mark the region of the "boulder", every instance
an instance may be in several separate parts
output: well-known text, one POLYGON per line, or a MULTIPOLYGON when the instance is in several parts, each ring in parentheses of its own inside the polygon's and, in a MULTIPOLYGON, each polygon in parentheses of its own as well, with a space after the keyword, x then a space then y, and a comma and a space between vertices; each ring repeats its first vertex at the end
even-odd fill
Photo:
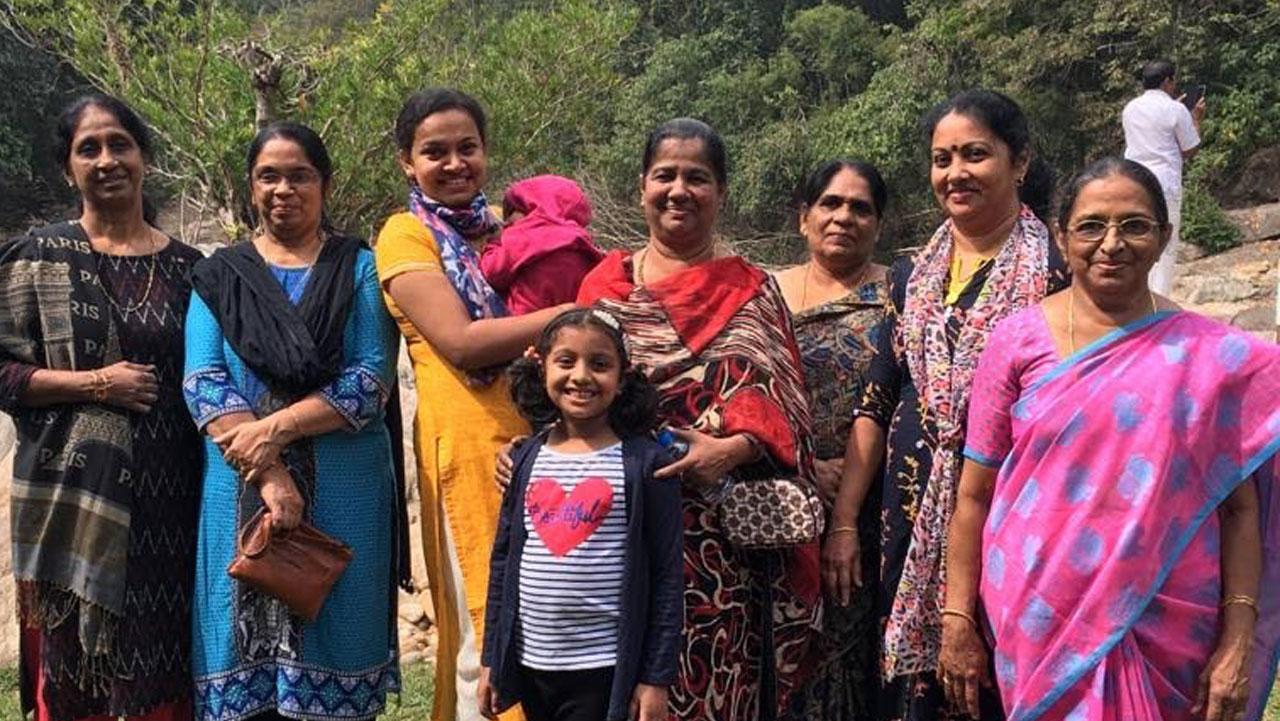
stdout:
POLYGON ((1239 208, 1251 205, 1280 202, 1280 146, 1273 146, 1257 151, 1247 160, 1236 180, 1222 197, 1224 207, 1239 208))
POLYGON ((1231 324, 1236 327, 1252 332, 1260 332, 1273 331, 1276 323, 1276 309, 1273 303, 1264 303, 1251 306, 1232 317, 1231 324))
POLYGON ((1243 243, 1252 243, 1280 237, 1280 202, 1236 210, 1226 211, 1227 218, 1243 232, 1243 243))
POLYGON ((1206 255, 1206 251, 1195 243, 1180 239, 1177 248, 1177 264, 1182 265, 1200 259, 1206 255))
POLYGON ((1186 298, 1188 302, 1198 305, 1216 303, 1233 303, 1253 298, 1262 291, 1250 280, 1232 276, 1211 275, 1190 278, 1186 279, 1186 298))
POLYGON ((426 613, 417 599, 408 594, 400 590, 400 597, 398 603, 398 615, 400 620, 411 625, 418 625, 426 619, 426 613))

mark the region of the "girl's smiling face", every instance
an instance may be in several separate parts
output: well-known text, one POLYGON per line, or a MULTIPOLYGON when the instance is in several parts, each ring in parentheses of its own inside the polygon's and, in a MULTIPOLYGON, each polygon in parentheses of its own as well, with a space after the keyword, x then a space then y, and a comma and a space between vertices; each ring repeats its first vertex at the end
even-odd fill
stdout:
POLYGON ((608 412, 618 394, 622 372, 622 363, 614 342, 605 332, 588 326, 566 326, 558 331, 544 360, 546 391, 553 404, 560 410, 563 419, 567 422, 579 422, 599 419, 607 422, 608 412))

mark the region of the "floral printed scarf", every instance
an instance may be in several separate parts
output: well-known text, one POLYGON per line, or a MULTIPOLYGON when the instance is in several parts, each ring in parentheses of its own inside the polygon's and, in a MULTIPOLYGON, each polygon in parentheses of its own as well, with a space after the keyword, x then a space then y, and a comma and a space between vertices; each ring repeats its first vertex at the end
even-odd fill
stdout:
MULTIPOLYGON (((482 192, 477 194, 466 209, 451 208, 427 197, 415 182, 410 189, 409 209, 432 233, 438 244, 446 277, 457 292, 472 320, 507 316, 508 312, 501 298, 484 278, 480 268, 479 256, 467 241, 493 232, 501 225, 489 208, 487 198, 482 192)), ((494 382, 501 373, 501 366, 467 372, 468 383, 474 386, 486 386, 494 382)))
POLYGON ((979 296, 969 310, 945 304, 953 247, 953 223, 947 219, 917 256, 906 290, 906 300, 900 324, 905 359, 928 416, 933 419, 939 431, 931 471, 921 498, 902 575, 885 632, 883 673, 886 678, 935 670, 940 643, 940 614, 945 598, 945 558, 948 527, 955 504, 969 396, 975 369, 989 333, 1001 319, 1044 298, 1048 286, 1049 236, 1047 228, 1024 205, 1008 239, 996 257, 979 296), (947 324, 956 317, 961 326, 953 348, 948 341, 947 324))

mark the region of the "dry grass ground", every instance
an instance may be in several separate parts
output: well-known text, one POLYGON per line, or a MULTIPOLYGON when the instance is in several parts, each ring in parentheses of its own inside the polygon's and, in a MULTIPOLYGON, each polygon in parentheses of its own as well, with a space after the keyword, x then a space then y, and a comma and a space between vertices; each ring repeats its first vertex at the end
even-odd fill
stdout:
MULTIPOLYGON (((383 721, 422 721, 428 718, 432 695, 432 667, 428 664, 413 664, 404 667, 404 690, 398 701, 395 697, 389 698, 387 714, 379 718, 383 721)), ((21 719, 18 691, 18 671, 13 668, 0 669, 0 718, 4 721, 16 721, 21 719)))

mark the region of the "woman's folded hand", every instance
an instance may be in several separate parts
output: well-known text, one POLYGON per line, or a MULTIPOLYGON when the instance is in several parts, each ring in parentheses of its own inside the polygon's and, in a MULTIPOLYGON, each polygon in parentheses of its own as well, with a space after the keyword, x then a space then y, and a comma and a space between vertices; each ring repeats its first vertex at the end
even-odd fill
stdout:
POLYGON ((282 446, 279 437, 279 424, 272 416, 263 419, 242 423, 213 438, 213 442, 222 450, 224 459, 228 465, 235 469, 245 482, 252 482, 265 470, 278 461, 282 446))
POLYGON ((656 471, 654 478, 666 478, 683 475, 685 482, 699 486, 711 486, 739 466, 749 461, 755 455, 755 449, 746 436, 740 435, 718 438, 696 430, 670 428, 671 432, 688 444, 688 451, 678 460, 656 471))

